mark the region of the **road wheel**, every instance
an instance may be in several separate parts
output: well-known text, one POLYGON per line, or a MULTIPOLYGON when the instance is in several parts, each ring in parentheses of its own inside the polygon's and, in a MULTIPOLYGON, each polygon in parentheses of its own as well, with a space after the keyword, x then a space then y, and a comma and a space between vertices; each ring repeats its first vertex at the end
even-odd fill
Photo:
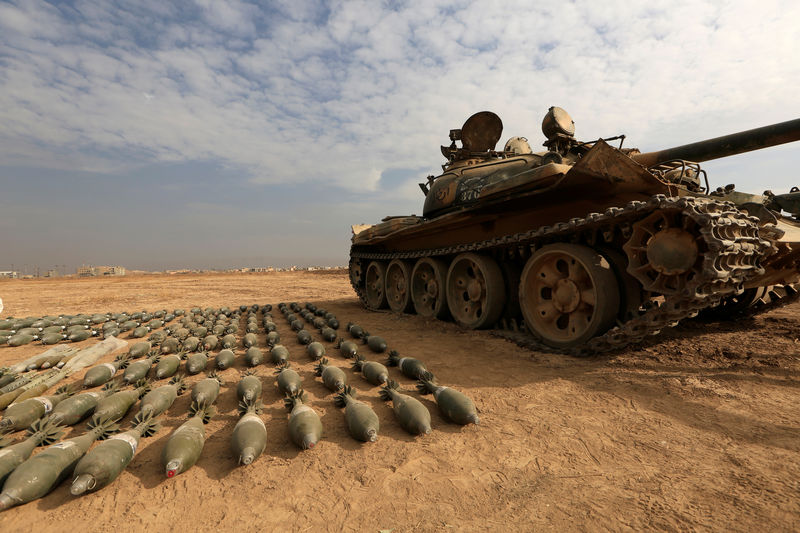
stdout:
POLYGON ((505 291, 502 273, 498 265, 492 258, 472 253, 466 253, 457 256, 450 265, 447 277, 447 301, 448 307, 455 321, 463 326, 473 329, 487 328, 493 326, 502 314, 505 304, 505 291))
POLYGON ((433 258, 421 258, 416 263, 411 274, 411 297, 416 313, 421 316, 442 319, 447 318, 449 311, 446 298, 445 283, 447 272, 447 265, 444 261, 433 258))
POLYGON ((377 261, 373 261, 368 264, 365 276, 365 297, 367 306, 371 309, 376 310, 387 307, 387 301, 385 291, 385 276, 386 268, 383 263, 377 261))
POLYGON ((386 270, 385 292, 389 308, 393 311, 399 313, 406 313, 411 311, 413 307, 411 299, 410 282, 410 269, 405 261, 396 259, 390 262, 386 270))
POLYGON ((521 308, 527 327, 547 344, 559 348, 569 348, 582 345, 590 339, 607 331, 614 323, 620 307, 619 287, 611 265, 602 255, 585 246, 559 243, 545 246, 533 254, 527 261, 522 273, 519 290, 521 308))

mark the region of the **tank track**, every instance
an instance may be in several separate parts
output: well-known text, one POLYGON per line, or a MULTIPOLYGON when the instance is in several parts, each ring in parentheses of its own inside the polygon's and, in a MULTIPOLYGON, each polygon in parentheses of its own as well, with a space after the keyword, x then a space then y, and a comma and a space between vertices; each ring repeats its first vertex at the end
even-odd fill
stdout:
POLYGON ((656 195, 646 201, 633 201, 622 207, 610 207, 603 213, 592 213, 583 218, 574 218, 566 222, 478 242, 439 248, 401 252, 370 252, 358 245, 351 246, 350 273, 351 286, 367 308, 363 285, 352 274, 355 261, 368 260, 416 259, 421 257, 452 255, 467 252, 489 252, 502 257, 523 258, 541 246, 555 242, 571 242, 591 246, 612 242, 619 231, 624 239, 630 236, 631 225, 656 210, 679 210, 697 222, 707 249, 701 271, 679 293, 666 296, 663 302, 654 305, 639 315, 619 324, 582 346, 565 350, 550 347, 512 321, 510 329, 491 331, 495 335, 508 339, 525 348, 581 356, 585 356, 620 349, 677 324, 682 319, 695 316, 704 308, 717 305, 724 296, 736 293, 747 278, 763 273, 759 259, 776 251, 771 242, 759 236, 758 220, 737 209, 733 203, 704 198, 688 197, 679 198, 656 195))
POLYGON ((733 312, 726 318, 731 319, 743 319, 750 318, 787 306, 800 300, 800 291, 796 284, 787 284, 775 288, 769 291, 766 296, 761 298, 752 305, 746 308, 733 312), (781 291, 780 293, 776 289, 781 291))

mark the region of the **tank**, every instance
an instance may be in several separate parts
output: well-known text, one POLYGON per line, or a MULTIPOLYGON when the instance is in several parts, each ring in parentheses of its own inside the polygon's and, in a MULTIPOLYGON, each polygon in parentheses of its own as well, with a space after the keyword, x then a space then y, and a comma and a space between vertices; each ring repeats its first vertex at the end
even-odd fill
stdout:
POLYGON ((746 194, 729 185, 712 190, 701 162, 800 140, 800 119, 645 154, 623 146, 625 135, 585 142, 576 139, 574 122, 565 110, 551 106, 542 123, 546 150, 534 153, 525 137, 512 137, 501 150, 495 150, 503 129, 501 118, 488 110, 472 115, 460 129, 450 130, 450 145, 440 147, 446 159, 442 173, 419 184, 424 196, 422 216, 391 216, 374 225, 354 225, 349 266, 350 282, 365 307, 454 321, 466 328, 489 329, 526 347, 584 355, 625 347, 707 309, 734 311, 765 309, 795 299, 800 259, 800 192, 796 187, 786 194, 746 194))

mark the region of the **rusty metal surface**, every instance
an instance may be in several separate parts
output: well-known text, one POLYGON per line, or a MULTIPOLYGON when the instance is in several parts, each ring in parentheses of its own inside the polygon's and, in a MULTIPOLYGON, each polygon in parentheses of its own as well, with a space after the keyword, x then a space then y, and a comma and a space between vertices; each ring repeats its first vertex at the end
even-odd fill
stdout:
MULTIPOLYGON (((718 304, 723 296, 735 294, 746 279, 760 273, 759 258, 768 254, 771 248, 769 241, 758 238, 757 220, 740 212, 730 203, 698 198, 672 198, 657 194, 648 201, 630 203, 621 208, 610 208, 602 213, 592 213, 583 218, 575 218, 566 223, 540 227, 519 234, 498 236, 485 241, 433 249, 421 249, 405 252, 378 252, 354 245, 351 249, 351 285, 362 300, 366 304, 363 280, 354 278, 352 273, 364 271, 358 265, 366 260, 414 259, 424 257, 446 256, 466 252, 482 252, 505 257, 520 257, 547 243, 569 241, 578 236, 578 242, 594 247, 603 242, 610 232, 630 230, 631 225, 658 210, 678 209, 698 222, 709 249, 715 250, 704 257, 702 270, 679 293, 668 295, 663 303, 593 339, 584 346, 562 350, 573 355, 587 355, 621 348, 675 324, 681 319, 695 315, 702 309, 718 304), (720 226, 730 227, 730 231, 723 240, 714 235, 714 228, 720 226)), ((543 344, 518 324, 513 324, 509 331, 498 333, 523 346, 541 348, 543 344)))

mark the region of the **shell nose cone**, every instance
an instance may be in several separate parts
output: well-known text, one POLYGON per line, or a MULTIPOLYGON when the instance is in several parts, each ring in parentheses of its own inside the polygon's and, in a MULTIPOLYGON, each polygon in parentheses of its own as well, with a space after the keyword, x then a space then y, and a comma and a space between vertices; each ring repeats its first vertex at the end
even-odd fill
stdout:
POLYGON ((1 512, 15 506, 18 503, 9 495, 5 493, 0 494, 0 512, 1 512))
POLYGON ((374 429, 368 431, 368 441, 371 442, 376 442, 377 440, 377 433, 374 429))
POLYGON ((255 456, 255 452, 252 447, 248 447, 243 450, 240 456, 239 461, 241 465, 247 465, 251 464, 254 460, 255 456))
POLYGON ((476 414, 475 414, 470 417, 469 421, 477 425, 481 424, 480 423, 480 419, 478 415, 476 414))
POLYGON ((306 435, 303 439, 303 449, 313 449, 315 446, 317 442, 315 438, 314 437, 310 435, 306 435))
POLYGON ((171 478, 178 474, 181 465, 179 461, 175 460, 169 462, 166 466, 166 474, 167 478, 171 478))
POLYGON ((75 496, 80 495, 92 489, 96 486, 96 481, 94 477, 88 474, 84 474, 77 477, 74 481, 70 489, 70 493, 75 496))

